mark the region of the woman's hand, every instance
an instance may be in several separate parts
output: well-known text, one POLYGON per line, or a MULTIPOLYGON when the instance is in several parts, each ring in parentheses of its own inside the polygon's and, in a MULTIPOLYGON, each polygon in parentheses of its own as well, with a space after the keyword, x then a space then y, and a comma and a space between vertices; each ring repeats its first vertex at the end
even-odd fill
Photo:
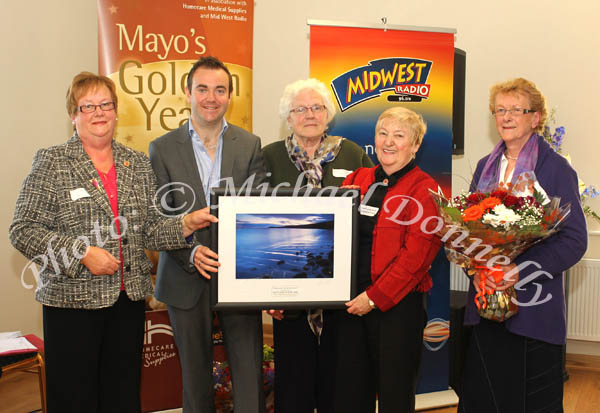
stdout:
MULTIPOLYGON (((477 293, 481 293, 481 272, 477 271, 473 277, 473 284, 477 293)), ((485 286, 486 289, 495 289, 496 284, 495 286, 494 279, 491 277, 486 277, 485 286)))
POLYGON ((516 265, 512 263, 507 266, 500 266, 505 275, 501 282, 497 285, 496 290, 501 291, 505 290, 515 285, 519 280, 519 272, 516 265), (514 274, 506 275, 513 270, 515 271, 514 274))
POLYGON ((353 299, 345 304, 348 307, 347 310, 348 313, 360 316, 364 315, 370 312, 372 309, 369 303, 369 298, 366 292, 363 292, 353 299))
MULTIPOLYGON (((358 189, 360 193, 360 186, 358 185, 344 185, 339 187, 342 189, 358 189)), ((360 198, 361 200, 362 201, 364 197, 364 194, 361 194, 360 198)))
POLYGON ((101 248, 93 246, 89 246, 81 262, 91 273, 98 276, 103 275, 113 275, 119 268, 120 261, 107 251, 101 248))
POLYGON ((284 314, 284 310, 280 309, 281 310, 270 309, 269 310, 265 310, 266 313, 270 315, 275 319, 278 320, 282 320, 284 317, 283 312, 284 314))
POLYGON ((205 246, 199 246, 196 250, 194 256, 193 262, 195 267, 202 276, 207 279, 211 279, 211 275, 207 272, 217 272, 220 265, 218 261, 218 255, 213 251, 209 248, 205 246))
POLYGON ((182 222, 183 232, 184 238, 190 235, 197 230, 209 226, 211 222, 214 223, 218 222, 218 220, 215 216, 211 215, 209 211, 209 207, 205 207, 205 208, 195 211, 184 216, 182 222))
MULTIPOLYGON (((511 287, 518 282, 519 278, 519 274, 518 270, 513 274, 509 276, 505 275, 514 269, 516 269, 516 265, 512 263, 507 266, 501 266, 500 269, 504 272, 505 276, 503 278, 500 282, 496 283, 492 276, 486 276, 485 286, 486 288, 493 289, 497 291, 503 291, 511 287)), ((473 277, 473 284, 477 293, 481 292, 480 284, 481 280, 480 273, 478 270, 473 277)))

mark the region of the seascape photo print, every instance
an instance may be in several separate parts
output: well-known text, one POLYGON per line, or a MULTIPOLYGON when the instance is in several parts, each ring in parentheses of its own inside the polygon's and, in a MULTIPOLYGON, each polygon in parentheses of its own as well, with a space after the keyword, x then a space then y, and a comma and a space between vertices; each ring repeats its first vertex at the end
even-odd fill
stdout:
POLYGON ((334 214, 265 214, 245 213, 236 215, 236 279, 333 278, 334 218, 334 214))

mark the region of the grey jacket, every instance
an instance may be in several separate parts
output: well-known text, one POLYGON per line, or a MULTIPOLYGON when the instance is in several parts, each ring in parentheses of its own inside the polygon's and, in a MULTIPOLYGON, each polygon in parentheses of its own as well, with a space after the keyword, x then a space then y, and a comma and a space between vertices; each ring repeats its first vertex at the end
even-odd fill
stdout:
MULTIPOLYGON (((90 158, 85 152, 78 136, 74 135, 67 143, 37 151, 33 163, 32 170, 25 180, 18 197, 13 221, 9 229, 10 239, 14 247, 41 266, 35 298, 43 304, 56 307, 93 309, 111 306, 118 298, 120 291, 120 270, 112 275, 94 276, 80 261, 88 245, 101 247, 119 259, 119 237, 114 226, 114 216, 99 176, 90 158)), ((143 249, 164 250, 189 246, 182 234, 181 219, 164 218, 155 206, 156 179, 147 156, 113 141, 113 153, 117 176, 118 206, 122 242, 124 283, 129 299, 140 300, 153 292, 149 274, 151 264, 143 249)))
MULTIPOLYGON (((164 207, 174 215, 203 208, 207 206, 189 132, 189 121, 177 129, 151 142, 149 148, 149 156, 160 186, 165 196, 161 198, 164 207)), ((189 309, 196 304, 205 288, 209 288, 209 282, 201 276, 190 262, 191 249, 161 252, 158 266, 155 296, 161 301, 181 309, 189 309)), ((223 144, 221 168, 221 186, 225 186, 227 178, 236 188, 246 183, 253 187, 266 181, 260 138, 230 123, 223 137, 223 144)), ((195 232, 195 244, 210 246, 210 233, 208 227, 195 232)))

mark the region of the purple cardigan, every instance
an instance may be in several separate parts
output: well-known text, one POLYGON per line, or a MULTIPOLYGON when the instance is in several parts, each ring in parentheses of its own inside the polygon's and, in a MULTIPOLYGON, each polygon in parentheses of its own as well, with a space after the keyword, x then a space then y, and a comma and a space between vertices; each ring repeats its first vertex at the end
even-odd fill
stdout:
MULTIPOLYGON (((552 279, 543 274, 524 285, 522 290, 517 290, 517 298, 520 303, 527 303, 533 300, 538 289, 537 284, 541 285, 541 293, 536 301, 543 301, 551 293, 551 299, 541 304, 531 306, 521 305, 518 314, 504 322, 507 329, 516 334, 555 344, 564 344, 566 340, 566 323, 564 289, 564 278, 562 273, 577 263, 583 256, 587 248, 587 227, 579 196, 577 174, 564 157, 555 152, 542 137, 538 137, 539 141, 538 158, 534 172, 540 184, 550 198, 561 197, 561 205, 571 202, 571 213, 563 224, 559 232, 532 247, 516 258, 513 262, 517 265, 530 260, 542 266, 538 268, 531 264, 520 271, 519 276, 521 280, 536 271, 545 271, 552 274, 552 279)), ((465 316, 465 325, 478 324, 480 319, 474 301, 475 289, 471 282, 469 292, 465 316)), ((471 191, 475 188, 489 155, 479 161, 471 185, 471 191)))

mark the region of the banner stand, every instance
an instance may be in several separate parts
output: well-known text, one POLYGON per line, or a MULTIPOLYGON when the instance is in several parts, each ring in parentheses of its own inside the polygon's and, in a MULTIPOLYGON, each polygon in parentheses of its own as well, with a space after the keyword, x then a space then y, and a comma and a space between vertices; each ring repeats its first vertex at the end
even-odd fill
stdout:
MULTIPOLYGON (((373 161, 377 163, 374 147, 375 124, 379 114, 390 107, 403 106, 421 114, 427 124, 427 132, 416 157, 418 166, 436 180, 446 195, 451 196, 454 47, 456 29, 447 28, 389 25, 384 17, 382 23, 370 24, 308 19, 307 23, 310 27, 310 77, 318 79, 331 89, 339 111, 330 126, 329 134, 350 139, 363 148, 373 161)), ((424 334, 423 350, 416 401, 417 410, 456 405, 459 397, 449 387, 449 338, 450 334, 449 277, 450 267, 442 249, 435 259, 429 272, 433 280, 433 287, 427 295, 428 322, 424 334)))

